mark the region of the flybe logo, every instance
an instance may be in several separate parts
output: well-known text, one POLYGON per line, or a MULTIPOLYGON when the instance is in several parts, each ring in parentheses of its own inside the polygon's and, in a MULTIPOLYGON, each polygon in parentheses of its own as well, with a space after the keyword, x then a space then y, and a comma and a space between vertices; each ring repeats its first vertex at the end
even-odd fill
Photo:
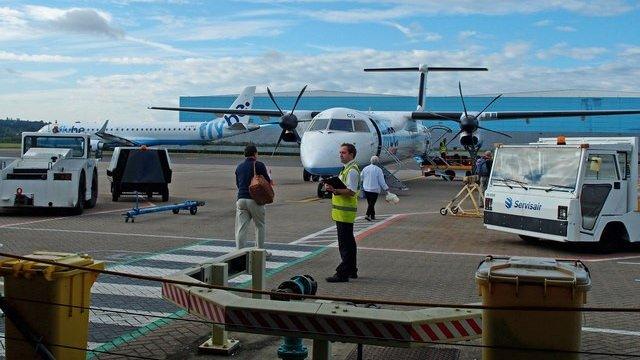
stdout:
POLYGON ((71 127, 62 125, 64 126, 58 126, 58 131, 62 133, 83 133, 85 132, 85 128, 84 127, 80 127, 72 126, 71 127))
POLYGON ((511 197, 507 197, 505 200, 505 207, 508 209, 514 208, 518 208, 528 210, 540 211, 542 207, 542 203, 524 202, 517 200, 514 201, 511 197))
MULTIPOLYGON (((246 115, 242 115, 238 116, 237 114, 233 114, 231 115, 225 115, 224 118, 226 121, 228 126, 232 126, 232 118, 234 121, 233 123, 237 123, 240 121, 239 117, 242 117, 246 115)), ((249 107, 250 106, 250 102, 249 103, 248 101, 243 104, 236 105, 236 109, 244 109, 249 107)))

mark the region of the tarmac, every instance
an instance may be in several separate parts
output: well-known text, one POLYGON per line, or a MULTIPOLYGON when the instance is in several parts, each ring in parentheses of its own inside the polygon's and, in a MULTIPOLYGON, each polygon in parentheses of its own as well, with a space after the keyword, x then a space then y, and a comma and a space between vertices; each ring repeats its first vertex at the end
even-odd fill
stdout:
MULTIPOLYGON (((296 275, 309 274, 318 281, 318 294, 385 300, 462 304, 482 302, 474 278, 477 265, 488 255, 545 257, 583 260, 591 272, 592 288, 587 295, 587 305, 607 308, 636 307, 640 296, 640 252, 635 245, 602 255, 596 247, 542 242, 524 242, 515 235, 485 229, 480 218, 442 216, 438 212, 461 187, 462 183, 422 177, 413 164, 397 173, 410 189, 397 192, 401 200, 397 205, 378 201, 376 222, 368 222, 363 219, 367 201, 360 200, 357 228, 359 278, 346 283, 326 283, 323 278, 332 275, 339 260, 334 227, 330 217, 330 200, 316 198, 316 183, 303 182, 299 158, 261 156, 261 160, 269 166, 276 185, 276 202, 267 206, 267 249, 274 254, 268 261, 267 290, 296 275)), ((206 201, 196 214, 163 212, 140 216, 135 223, 125 223, 122 214, 134 206, 134 197, 124 197, 112 203, 105 171, 108 157, 100 163, 100 197, 96 207, 79 216, 71 216, 59 211, 2 211, 0 218, 0 251, 24 256, 38 250, 84 253, 107 263, 109 270, 163 276, 234 250, 235 195, 234 168, 243 158, 237 155, 173 154, 173 181, 170 186, 170 202, 189 200, 206 201)), ((101 275, 93 287, 89 329, 89 358, 108 359, 140 358, 159 359, 221 359, 229 357, 199 354, 196 347, 211 335, 211 324, 180 311, 176 306, 161 298, 159 283, 101 275)), ((584 359, 606 359, 612 353, 640 357, 638 314, 625 312, 583 313, 582 348, 584 359)), ((474 359, 481 357, 480 341, 470 341, 455 345, 435 345, 419 349, 388 349, 364 345, 364 358, 474 359)), ((277 337, 230 332, 230 337, 240 339, 241 346, 234 359, 275 359, 281 339, 277 337)), ((355 358, 355 344, 333 343, 332 359, 355 358)), ((162 205, 159 198, 141 200, 141 206, 162 205)), ((2 151, 0 155, 11 156, 11 151, 2 151)), ((231 284, 242 285, 243 277, 231 284)))

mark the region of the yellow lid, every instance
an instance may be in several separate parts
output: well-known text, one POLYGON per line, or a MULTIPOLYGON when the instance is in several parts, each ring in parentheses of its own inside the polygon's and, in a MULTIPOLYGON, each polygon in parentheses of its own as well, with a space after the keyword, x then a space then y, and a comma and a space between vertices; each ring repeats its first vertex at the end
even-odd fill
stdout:
MULTIPOLYGON (((45 279, 52 280, 54 276, 65 276, 61 273, 67 274, 71 271, 77 272, 81 270, 71 269, 63 266, 53 265, 31 261, 15 259, 5 259, 0 262, 0 275, 24 276, 26 278, 30 278, 37 273, 42 274, 45 279)), ((38 251, 24 257, 36 259, 59 262, 59 263, 77 266, 90 266, 95 268, 97 264, 92 258, 85 254, 79 254, 42 251, 38 251)))

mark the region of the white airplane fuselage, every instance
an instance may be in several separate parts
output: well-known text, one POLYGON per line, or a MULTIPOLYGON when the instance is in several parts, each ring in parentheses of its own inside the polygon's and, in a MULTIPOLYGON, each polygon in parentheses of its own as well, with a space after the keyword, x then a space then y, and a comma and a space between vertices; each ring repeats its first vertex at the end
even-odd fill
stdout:
MULTIPOLYGON (((248 132, 260 128, 256 125, 253 129, 249 123, 247 130, 235 130, 228 127, 236 122, 230 118, 231 124, 224 118, 218 118, 208 122, 179 124, 158 123, 133 123, 111 124, 105 129, 109 134, 126 139, 140 145, 152 146, 157 145, 204 145, 216 140, 248 132)), ((100 129, 102 124, 85 122, 75 122, 73 123, 62 123, 45 125, 39 132, 51 132, 56 124, 60 133, 79 133, 92 135, 92 139, 98 139, 96 134, 100 129)))
POLYGON ((381 165, 393 163, 423 153, 425 149, 425 144, 429 133, 426 127, 410 119, 410 112, 386 111, 366 112, 345 108, 333 108, 323 111, 315 116, 307 131, 302 136, 300 147, 301 160, 305 170, 314 175, 336 175, 343 167, 339 158, 339 149, 341 144, 346 143, 354 144, 357 150, 356 161, 361 168, 369 164, 371 156, 375 155, 379 157, 381 165))

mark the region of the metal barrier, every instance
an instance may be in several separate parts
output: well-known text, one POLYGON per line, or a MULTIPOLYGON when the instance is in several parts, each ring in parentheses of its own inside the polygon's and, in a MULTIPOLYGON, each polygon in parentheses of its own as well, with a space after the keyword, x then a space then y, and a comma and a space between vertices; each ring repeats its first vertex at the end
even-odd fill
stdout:
MULTIPOLYGON (((207 289, 164 282, 162 289, 163 297, 199 317, 214 322, 214 339, 216 327, 242 332, 313 339, 313 359, 328 359, 330 354, 330 341, 400 347, 430 346, 435 342, 454 342, 479 338, 482 332, 482 310, 433 308, 407 311, 356 307, 351 305, 323 302, 285 302, 273 300, 261 299, 259 294, 254 294, 253 298, 242 297, 225 290, 207 289)), ((192 282, 196 285, 200 283, 211 283, 214 273, 228 273, 231 277, 239 269, 252 269, 252 275, 264 274, 257 272, 258 263, 241 263, 249 258, 245 256, 243 261, 239 258, 227 260, 225 264, 229 267, 224 271, 225 265, 205 264, 165 277, 165 279, 192 282)), ((257 280, 252 278, 254 288, 264 287, 264 276, 257 280)), ((217 281, 221 286, 223 281, 217 281)))

